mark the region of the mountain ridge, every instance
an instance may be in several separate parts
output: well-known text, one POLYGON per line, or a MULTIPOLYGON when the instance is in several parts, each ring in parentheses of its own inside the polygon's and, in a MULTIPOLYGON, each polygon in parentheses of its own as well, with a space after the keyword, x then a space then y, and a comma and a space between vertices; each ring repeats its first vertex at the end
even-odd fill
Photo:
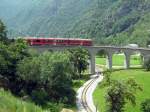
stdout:
POLYGON ((5 22, 8 27, 9 31, 9 35, 20 36, 32 36, 55 37, 74 37, 87 38, 91 38, 96 41, 97 44, 123 45, 130 43, 136 43, 142 46, 146 46, 150 39, 150 32, 146 32, 150 28, 146 23, 150 25, 150 21, 145 21, 148 16, 149 18, 150 10, 150 1, 146 0, 125 0, 127 1, 121 0, 77 0, 79 1, 73 0, 45 0, 44 2, 41 0, 31 0, 33 1, 28 0, 24 2, 23 0, 14 0, 17 2, 13 4, 7 0, 2 0, 2 7, 0 4, 0 16, 5 22), (8 12, 12 9, 16 9, 16 11, 12 10, 12 14, 9 15, 8 12), (3 9, 7 9, 6 16, 2 10, 3 9), (141 35, 137 30, 144 30, 141 35), (145 28, 142 28, 142 24, 144 24, 145 28), (12 6, 9 9, 8 6, 12 6), (139 37, 143 35, 143 37, 139 37), (144 38, 144 42, 142 41, 144 38))

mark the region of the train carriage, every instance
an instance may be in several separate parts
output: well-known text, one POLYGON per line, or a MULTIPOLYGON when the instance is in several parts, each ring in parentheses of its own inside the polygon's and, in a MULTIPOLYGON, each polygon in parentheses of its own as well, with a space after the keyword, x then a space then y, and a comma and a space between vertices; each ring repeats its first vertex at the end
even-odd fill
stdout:
POLYGON ((29 45, 33 46, 36 45, 34 46, 39 45, 71 45, 78 46, 76 45, 83 46, 92 46, 92 40, 90 39, 82 39, 68 38, 40 38, 30 37, 25 39, 27 40, 27 41, 29 45))

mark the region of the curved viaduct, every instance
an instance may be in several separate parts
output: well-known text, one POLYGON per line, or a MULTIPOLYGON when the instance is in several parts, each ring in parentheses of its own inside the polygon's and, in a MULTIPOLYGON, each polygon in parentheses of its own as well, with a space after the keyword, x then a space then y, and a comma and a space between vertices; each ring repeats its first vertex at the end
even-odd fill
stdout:
POLYGON ((107 46, 51 46, 47 45, 49 46, 31 46, 31 48, 35 48, 36 49, 40 52, 49 51, 49 50, 52 51, 62 51, 66 49, 70 49, 78 47, 83 47, 81 48, 87 49, 90 55, 90 73, 93 74, 95 73, 95 57, 96 55, 99 51, 104 50, 106 52, 107 58, 107 67, 108 69, 112 69, 112 58, 113 54, 114 54, 121 51, 122 52, 123 52, 125 56, 124 67, 126 69, 130 68, 130 56, 134 54, 136 52, 140 53, 142 55, 143 59, 144 62, 150 58, 150 48, 137 48, 123 47, 107 46))

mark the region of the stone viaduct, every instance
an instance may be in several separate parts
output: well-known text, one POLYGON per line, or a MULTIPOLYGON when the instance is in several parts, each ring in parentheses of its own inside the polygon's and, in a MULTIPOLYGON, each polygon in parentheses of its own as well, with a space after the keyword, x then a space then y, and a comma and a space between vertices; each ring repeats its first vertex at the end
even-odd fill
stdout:
POLYGON ((142 60, 144 61, 144 62, 150 58, 150 48, 139 48, 123 47, 107 46, 32 46, 30 47, 36 49, 40 52, 49 51, 62 51, 66 49, 70 49, 78 47, 81 47, 88 50, 90 57, 90 74, 94 74, 95 72, 95 57, 98 52, 102 50, 104 50, 105 51, 107 56, 106 55, 107 60, 106 61, 107 67, 108 69, 112 69, 112 58, 113 54, 118 53, 116 52, 120 52, 124 53, 125 56, 124 67, 126 69, 130 68, 130 56, 134 54, 135 53, 140 53, 143 58, 142 60))

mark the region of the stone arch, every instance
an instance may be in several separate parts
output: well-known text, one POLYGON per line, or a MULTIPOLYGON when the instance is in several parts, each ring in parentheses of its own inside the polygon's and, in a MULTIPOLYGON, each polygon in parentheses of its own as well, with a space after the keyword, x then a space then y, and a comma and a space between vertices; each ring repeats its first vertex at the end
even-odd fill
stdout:
POLYGON ((120 53, 120 49, 112 47, 113 48, 106 49, 108 54, 107 55, 106 61, 107 63, 107 67, 108 69, 112 69, 113 67, 113 58, 114 54, 118 53, 119 51, 120 53))
POLYGON ((116 68, 122 68, 123 67, 125 62, 124 63, 125 57, 125 55, 123 50, 119 48, 119 49, 116 50, 113 55, 113 60, 115 60, 113 64, 116 66, 118 67, 116 68))
POLYGON ((98 49, 96 55, 95 59, 96 57, 96 64, 97 64, 103 67, 104 66, 105 68, 106 64, 106 58, 108 53, 107 52, 104 48, 102 49, 98 49))
MULTIPOLYGON (((133 64, 133 63, 131 63, 131 61, 134 61, 134 63, 136 62, 136 63, 138 63, 138 62, 135 61, 140 59, 138 59, 138 56, 135 56, 135 54, 137 55, 137 54, 141 54, 138 49, 130 49, 131 48, 123 49, 124 55, 125 56, 125 60, 124 60, 124 67, 125 69, 128 69, 132 67, 137 67, 137 64, 133 64)), ((141 62, 139 62, 139 66, 141 62)))
MULTIPOLYGON (((135 51, 134 49, 131 55, 131 60, 135 60, 133 61, 139 60, 139 65, 143 65, 143 54, 139 51, 141 50, 137 49, 135 51)), ((131 62, 131 66, 134 66, 132 64, 131 62)))

